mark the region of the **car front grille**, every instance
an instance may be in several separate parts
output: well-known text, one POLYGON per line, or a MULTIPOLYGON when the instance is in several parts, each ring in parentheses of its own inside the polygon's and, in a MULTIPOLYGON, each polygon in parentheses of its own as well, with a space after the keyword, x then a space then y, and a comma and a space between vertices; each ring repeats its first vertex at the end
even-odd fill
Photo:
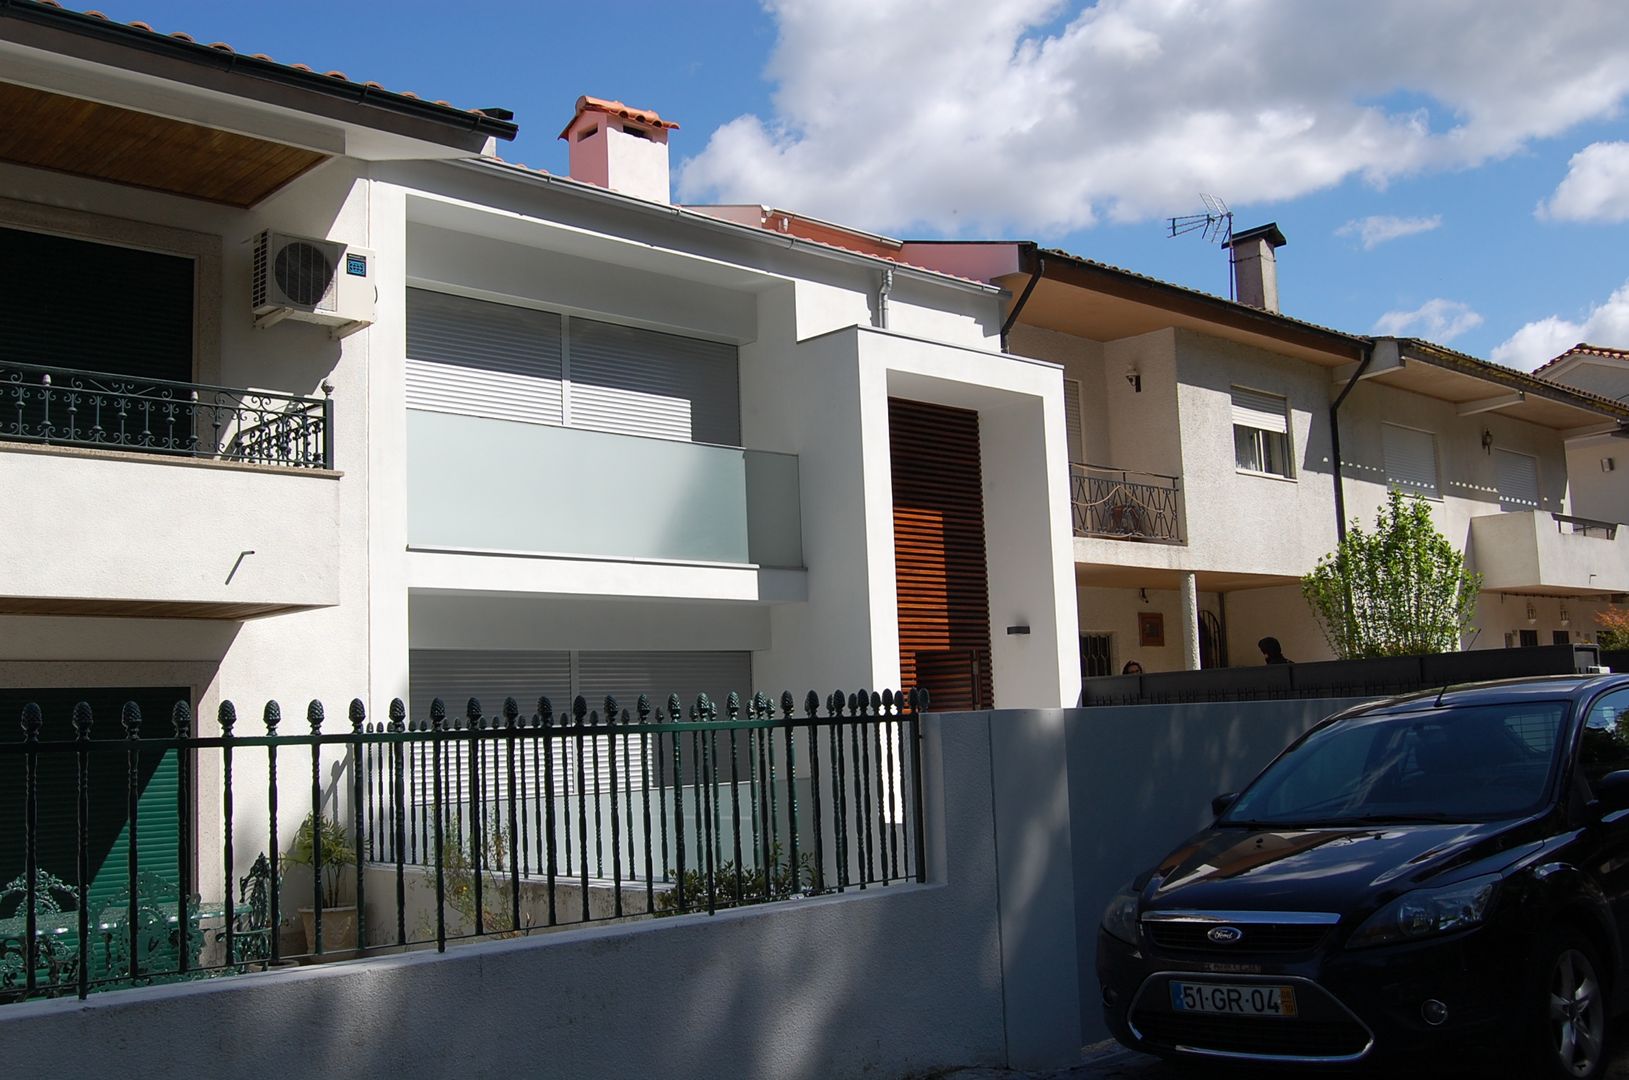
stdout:
POLYGON ((1216 955, 1267 954, 1286 954, 1307 952, 1314 949, 1324 940, 1330 929, 1329 925, 1306 924, 1240 923, 1235 928, 1241 932, 1237 940, 1225 944, 1212 941, 1207 934, 1219 924, 1214 922, 1147 921, 1143 927, 1153 945, 1162 951, 1216 955))
POLYGON ((1213 1052, 1299 1058, 1349 1058, 1362 1054, 1370 1043, 1369 1033, 1354 1020, 1315 1020, 1192 1015, 1137 1009, 1130 1020, 1146 1041, 1168 1049, 1185 1048, 1213 1052))

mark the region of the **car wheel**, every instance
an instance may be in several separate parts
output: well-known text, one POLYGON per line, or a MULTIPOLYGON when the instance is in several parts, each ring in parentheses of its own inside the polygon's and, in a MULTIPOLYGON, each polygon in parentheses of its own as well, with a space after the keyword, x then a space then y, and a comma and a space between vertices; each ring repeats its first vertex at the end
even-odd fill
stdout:
POLYGON ((1529 1048, 1537 1076, 1591 1080, 1601 1075, 1605 1065, 1607 1016, 1602 971, 1595 947, 1576 931, 1562 930, 1547 934, 1535 956, 1527 999, 1530 1019, 1529 1048))

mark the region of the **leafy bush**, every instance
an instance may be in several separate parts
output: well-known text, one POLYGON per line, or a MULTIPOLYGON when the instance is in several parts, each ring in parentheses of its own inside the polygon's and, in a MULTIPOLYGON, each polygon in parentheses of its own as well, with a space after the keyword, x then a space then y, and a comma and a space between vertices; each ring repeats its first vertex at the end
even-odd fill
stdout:
POLYGON ((1463 634, 1470 632, 1482 576, 1466 569, 1464 555, 1434 528, 1428 503, 1418 495, 1406 497, 1393 490, 1376 517, 1374 532, 1365 532, 1355 519, 1341 544, 1302 579, 1302 590, 1330 646, 1342 660, 1458 651, 1463 634))
POLYGON ((1601 628, 1599 643, 1603 650, 1629 650, 1629 610, 1614 606, 1596 614, 1595 619, 1601 628))
MULTIPOLYGON (((728 860, 714 867, 715 907, 722 908, 769 901, 814 889, 814 869, 812 857, 806 852, 800 854, 796 870, 783 858, 781 846, 778 841, 772 847, 770 864, 773 893, 766 896, 764 871, 757 867, 742 870, 738 886, 734 860, 728 860)), ((686 909, 706 908, 707 900, 707 881, 705 870, 687 869, 683 878, 686 909)), ((675 887, 657 896, 657 914, 678 914, 678 891, 675 887)))

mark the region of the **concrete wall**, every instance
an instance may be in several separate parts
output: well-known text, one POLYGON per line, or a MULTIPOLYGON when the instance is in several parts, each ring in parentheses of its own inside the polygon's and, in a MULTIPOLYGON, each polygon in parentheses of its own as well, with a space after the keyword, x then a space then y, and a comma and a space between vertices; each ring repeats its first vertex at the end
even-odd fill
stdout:
POLYGON ((961 1065, 1053 1068, 1071 1063, 1080 1047, 1072 909, 1074 867, 1065 848, 1072 800, 1064 774, 1065 714, 929 717, 924 748, 930 880, 727 912, 561 931, 518 939, 227 979, 6 1006, 0 1010, 0 1040, 15 1075, 100 1075, 114 1045, 130 1078, 205 1075, 270 1078, 305 1074, 314 1066, 350 1076, 696 1077, 739 1076, 817 1080, 917 1075, 961 1065))

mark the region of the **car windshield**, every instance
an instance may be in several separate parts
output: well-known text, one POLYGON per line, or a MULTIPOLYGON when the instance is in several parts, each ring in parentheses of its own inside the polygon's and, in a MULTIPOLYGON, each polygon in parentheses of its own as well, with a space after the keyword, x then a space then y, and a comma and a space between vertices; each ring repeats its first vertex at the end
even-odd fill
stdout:
POLYGON ((1403 714, 1350 717, 1317 730, 1279 758, 1244 791, 1219 821, 1224 825, 1314 826, 1445 821, 1486 821, 1518 816, 1539 808, 1549 787, 1568 710, 1566 701, 1525 701, 1513 703, 1437 708, 1403 714))

